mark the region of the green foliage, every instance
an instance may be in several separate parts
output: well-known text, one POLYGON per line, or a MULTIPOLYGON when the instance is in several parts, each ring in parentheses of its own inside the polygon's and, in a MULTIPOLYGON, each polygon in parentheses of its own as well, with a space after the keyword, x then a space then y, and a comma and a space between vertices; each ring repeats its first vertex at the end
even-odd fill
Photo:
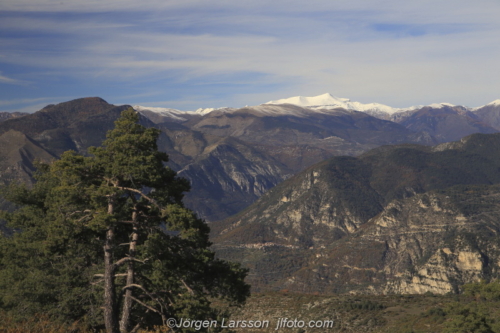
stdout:
POLYGON ((434 307, 430 309, 423 314, 424 317, 432 317, 435 321, 444 319, 445 316, 446 318, 446 312, 443 308, 439 307, 434 307))
POLYGON ((477 300, 500 301, 500 281, 495 281, 488 283, 484 281, 479 282, 481 283, 474 283, 466 284, 462 287, 464 295, 474 298, 477 300))
POLYGON ((2 213, 3 217, 8 221, 10 227, 22 231, 16 233, 11 237, 0 237, 0 306, 9 311, 14 318, 25 318, 41 312, 57 318, 71 320, 85 317, 91 325, 100 321, 93 306, 99 294, 90 284, 94 270, 92 264, 99 265, 102 246, 96 239, 93 232, 74 224, 63 224, 58 215, 54 216, 48 207, 56 205, 61 201, 50 195, 56 181, 47 174, 40 174, 47 167, 42 167, 38 176, 39 182, 31 189, 21 186, 14 185, 10 187, 9 199, 22 207, 14 213, 2 213))
POLYGON ((500 332, 500 323, 495 319, 498 314, 498 303, 500 300, 500 283, 496 281, 488 283, 484 281, 477 283, 472 283, 462 286, 463 294, 465 298, 466 302, 453 302, 446 305, 445 309, 439 309, 439 315, 444 316, 448 319, 443 323, 444 333, 467 332, 478 332, 483 333, 500 332), (493 311, 497 312, 494 315, 493 311))
POLYGON ((183 193, 189 189, 189 183, 163 164, 169 160, 166 154, 158 151, 156 143, 160 130, 145 128, 138 124, 139 116, 131 109, 123 112, 101 147, 88 149, 92 156, 85 157, 72 151, 65 152, 59 160, 50 165, 39 165, 34 186, 13 185, 9 188, 7 199, 21 207, 13 213, 3 212, 0 217, 8 221, 8 226, 18 231, 11 237, 0 237, 0 307, 16 318, 23 319, 41 312, 58 321, 81 321, 90 327, 101 328, 104 320, 108 331, 115 332, 117 328, 110 328, 107 320, 117 321, 120 314, 126 326, 122 332, 137 325, 147 328, 163 324, 166 318, 208 319, 216 317, 221 312, 210 305, 215 298, 226 301, 228 305, 242 304, 249 293, 249 286, 243 282, 247 271, 236 265, 217 259, 209 248, 209 227, 182 204, 183 193), (103 279, 107 284, 106 276, 110 276, 112 293, 103 290, 103 279))
POLYGON ((450 319, 444 323, 444 328, 443 333, 467 333, 471 332, 478 333, 493 333, 497 331, 491 327, 494 323, 487 308, 483 306, 479 306, 476 304, 468 304, 464 305, 457 303, 449 305, 447 313, 448 311, 450 314, 450 319))
POLYGON ((344 308, 352 310, 354 309, 365 310, 378 310, 385 309, 384 305, 377 302, 375 302, 371 300, 360 300, 358 301, 350 302, 344 304, 344 308))

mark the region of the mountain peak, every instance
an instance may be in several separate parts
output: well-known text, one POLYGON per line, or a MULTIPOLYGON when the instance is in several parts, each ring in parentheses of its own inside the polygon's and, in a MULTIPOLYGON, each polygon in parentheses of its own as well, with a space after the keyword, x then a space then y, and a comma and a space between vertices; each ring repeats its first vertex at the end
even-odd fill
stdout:
POLYGON ((492 105, 490 106, 500 106, 500 99, 496 99, 498 100, 495 100, 487 104, 488 106, 492 105))
POLYGON ((329 93, 326 93, 321 95, 310 97, 297 96, 289 98, 276 100, 265 103, 266 104, 291 104, 314 109, 327 109, 342 108, 350 110, 380 112, 391 114, 402 110, 401 109, 393 108, 389 106, 377 103, 371 103, 365 104, 353 101, 347 98, 336 97, 329 93))
POLYGON ((456 105, 449 103, 435 103, 427 105, 429 107, 438 109, 446 107, 455 107, 456 105))
POLYGON ((264 104, 292 104, 304 107, 319 106, 326 106, 342 104, 350 101, 349 99, 336 97, 329 93, 324 94, 312 97, 297 96, 278 100, 270 101, 264 104))

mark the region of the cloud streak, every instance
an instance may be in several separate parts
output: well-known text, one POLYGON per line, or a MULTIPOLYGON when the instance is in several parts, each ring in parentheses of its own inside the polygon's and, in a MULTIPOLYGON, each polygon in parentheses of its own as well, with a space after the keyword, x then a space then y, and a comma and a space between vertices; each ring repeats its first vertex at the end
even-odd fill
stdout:
POLYGON ((29 83, 24 81, 15 79, 2 75, 2 72, 0 72, 0 84, 5 84, 20 85, 24 85, 29 83))

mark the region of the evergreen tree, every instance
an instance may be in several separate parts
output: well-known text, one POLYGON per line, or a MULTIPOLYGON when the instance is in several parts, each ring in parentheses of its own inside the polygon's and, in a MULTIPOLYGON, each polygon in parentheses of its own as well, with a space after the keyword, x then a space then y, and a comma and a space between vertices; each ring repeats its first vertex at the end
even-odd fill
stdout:
POLYGON ((7 198, 21 207, 16 212, 2 214, 12 228, 19 230, 11 237, 0 237, 0 306, 15 315, 27 315, 41 311, 68 320, 85 320, 95 326, 103 322, 107 332, 129 332, 141 327, 164 324, 168 318, 217 319, 217 311, 211 307, 211 299, 223 299, 232 305, 242 304, 249 293, 249 286, 243 282, 246 272, 237 265, 216 259, 209 247, 208 226, 182 205, 183 192, 189 190, 189 184, 165 165, 169 157, 157 149, 158 130, 138 125, 139 116, 132 108, 123 112, 101 147, 89 149, 91 156, 82 156, 70 151, 63 154, 59 160, 49 165, 40 165, 36 183, 30 190, 24 186, 11 186, 7 198))

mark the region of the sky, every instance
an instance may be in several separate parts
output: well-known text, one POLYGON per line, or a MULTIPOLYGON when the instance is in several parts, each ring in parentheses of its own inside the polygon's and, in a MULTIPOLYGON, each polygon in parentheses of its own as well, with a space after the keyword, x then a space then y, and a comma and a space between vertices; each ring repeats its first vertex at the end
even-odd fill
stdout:
POLYGON ((483 105, 500 98, 500 0, 410 0, 299 0, 142 0, 1 0, 0 5, 0 111, 16 111, 33 112, 45 106, 78 98, 98 96, 110 103, 174 108, 185 111, 211 107, 241 107, 294 96, 314 96, 326 93, 364 103, 376 102, 398 108, 444 102, 473 107, 483 105))

